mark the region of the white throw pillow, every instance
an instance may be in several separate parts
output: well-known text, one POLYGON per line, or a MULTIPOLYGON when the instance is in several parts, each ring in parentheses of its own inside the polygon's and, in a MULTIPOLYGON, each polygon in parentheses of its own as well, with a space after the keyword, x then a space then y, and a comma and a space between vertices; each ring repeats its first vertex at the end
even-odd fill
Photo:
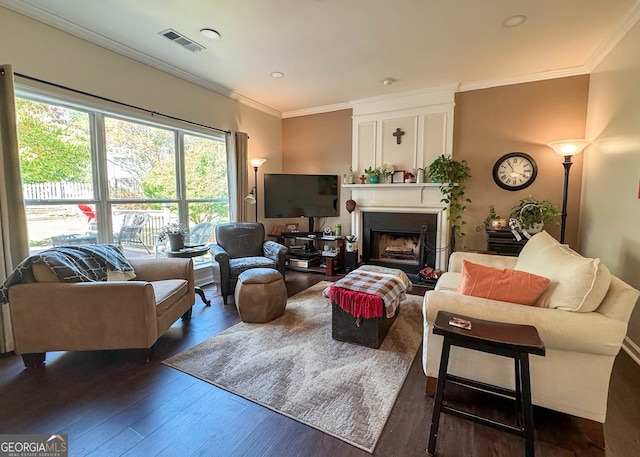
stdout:
POLYGON ((544 231, 532 237, 520 253, 515 269, 535 274, 549 278, 551 282, 545 291, 536 302, 536 306, 555 308, 570 311, 591 312, 598 308, 609 288, 611 276, 608 270, 598 259, 586 258, 572 250, 568 246, 560 244, 544 231))
POLYGON ((544 248, 551 246, 555 246, 559 244, 559 242, 545 231, 544 230, 534 235, 526 244, 525 244, 518 257, 518 262, 523 258, 529 259, 538 255, 539 251, 544 248))

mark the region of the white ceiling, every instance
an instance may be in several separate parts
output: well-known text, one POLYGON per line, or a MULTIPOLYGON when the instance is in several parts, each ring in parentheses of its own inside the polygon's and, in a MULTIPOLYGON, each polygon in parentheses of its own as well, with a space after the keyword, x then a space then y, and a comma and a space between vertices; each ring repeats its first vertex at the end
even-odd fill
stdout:
POLYGON ((593 67, 639 18, 639 0, 216 0, 159 1, 155 0, 0 0, 0 4, 125 55, 275 114, 289 116, 349 107, 348 101, 457 83, 465 90, 590 72, 593 67), (204 51, 192 53, 157 33, 170 27, 205 47, 204 51), (526 15, 526 23, 509 29, 501 24, 512 15, 526 15), (211 27, 221 33, 221 39, 212 42, 199 34, 202 27, 211 27), (392 86, 381 83, 386 77, 397 80, 392 86), (286 75, 278 79, 270 77, 274 70, 286 75))

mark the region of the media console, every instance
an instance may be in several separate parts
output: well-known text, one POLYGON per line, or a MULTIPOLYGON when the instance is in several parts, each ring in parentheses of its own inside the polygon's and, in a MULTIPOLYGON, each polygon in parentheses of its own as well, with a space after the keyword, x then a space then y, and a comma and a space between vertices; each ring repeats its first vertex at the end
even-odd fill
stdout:
POLYGON ((345 238, 340 236, 327 236, 322 232, 284 232, 278 235, 269 235, 272 236, 277 236, 277 241, 282 244, 288 247, 289 252, 287 256, 287 268, 296 271, 311 272, 325 274, 329 276, 333 276, 344 268, 345 238), (320 249, 325 245, 329 245, 331 250, 320 249), (302 246, 297 244, 298 241, 303 242, 302 246), (291 241, 295 241, 292 246, 291 241))

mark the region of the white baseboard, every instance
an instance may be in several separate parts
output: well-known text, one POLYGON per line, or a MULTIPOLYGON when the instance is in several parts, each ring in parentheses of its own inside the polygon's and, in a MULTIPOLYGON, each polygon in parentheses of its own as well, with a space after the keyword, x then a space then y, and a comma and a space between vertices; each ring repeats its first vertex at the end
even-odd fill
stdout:
POLYGON ((640 366, 640 346, 636 345, 628 336, 624 339, 622 347, 633 360, 640 366))

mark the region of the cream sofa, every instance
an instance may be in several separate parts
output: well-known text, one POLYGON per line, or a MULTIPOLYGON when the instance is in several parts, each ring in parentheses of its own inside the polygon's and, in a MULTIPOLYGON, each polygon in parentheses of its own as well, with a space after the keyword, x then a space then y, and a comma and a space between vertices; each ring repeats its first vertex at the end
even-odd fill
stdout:
POLYGON ((163 333, 180 317, 187 318, 191 317, 191 308, 195 301, 193 264, 191 259, 177 258, 158 259, 128 259, 137 276, 132 280, 68 283, 60 282, 52 271, 43 265, 34 266, 35 283, 17 284, 9 288, 9 299, 16 353, 22 355, 26 367, 37 366, 44 362, 47 351, 61 351, 150 348, 163 333))
MULTIPOLYGON (((427 393, 432 394, 435 389, 443 338, 432 333, 432 327, 439 309, 470 317, 508 323, 528 324, 536 327, 546 347, 546 357, 530 356, 533 404, 578 417, 590 439, 599 446, 605 446, 602 425, 606 418, 609 382, 614 360, 620 349, 626 333, 628 321, 640 293, 613 275, 596 259, 586 259, 542 232, 531 239, 518 257, 512 257, 460 252, 451 254, 449 265, 450 270, 439 279, 435 289, 426 293, 423 306, 424 326, 423 368, 427 378, 427 393), (474 263, 502 269, 519 269, 552 279, 550 284, 536 304, 555 308, 521 305, 472 296, 460 295, 456 291, 462 280, 462 263, 465 259, 474 263), (594 273, 590 280, 588 272, 594 273)), ((454 346, 449 363, 449 372, 464 377, 513 389, 514 384, 513 360, 506 358, 454 346)))

